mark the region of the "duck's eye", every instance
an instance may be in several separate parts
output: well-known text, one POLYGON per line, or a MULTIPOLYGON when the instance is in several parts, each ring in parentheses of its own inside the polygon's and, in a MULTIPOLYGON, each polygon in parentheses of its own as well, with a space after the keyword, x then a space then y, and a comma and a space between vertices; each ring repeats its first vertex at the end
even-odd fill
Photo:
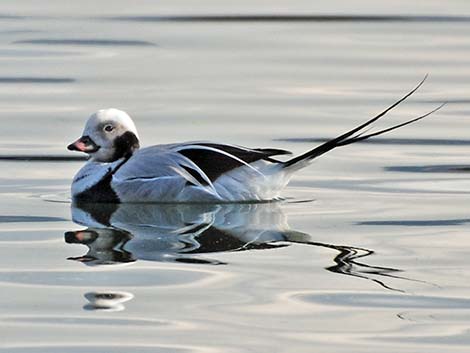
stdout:
POLYGON ((114 126, 110 125, 106 125, 105 127, 104 125, 104 131, 109 132, 113 131, 114 130, 114 126))

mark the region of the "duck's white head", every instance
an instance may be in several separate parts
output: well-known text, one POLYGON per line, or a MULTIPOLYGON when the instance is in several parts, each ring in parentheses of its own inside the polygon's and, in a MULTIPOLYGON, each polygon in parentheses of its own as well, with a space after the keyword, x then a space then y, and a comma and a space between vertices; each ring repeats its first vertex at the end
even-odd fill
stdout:
POLYGON ((85 152, 90 155, 92 160, 99 162, 112 162, 122 158, 127 158, 131 156, 133 152, 139 148, 139 143, 138 134, 134 123, 127 113, 117 109, 112 108, 108 109, 102 109, 91 115, 86 124, 82 136, 67 147, 69 150, 85 152))

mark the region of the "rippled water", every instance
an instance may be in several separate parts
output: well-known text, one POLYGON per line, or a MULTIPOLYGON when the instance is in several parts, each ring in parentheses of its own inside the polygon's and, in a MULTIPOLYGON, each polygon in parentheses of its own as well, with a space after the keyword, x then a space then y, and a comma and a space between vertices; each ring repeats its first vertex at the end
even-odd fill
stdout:
POLYGON ((428 1, 420 5, 411 2, 333 1, 321 5, 313 2, 249 1, 227 4, 210 0, 199 3, 142 1, 135 4, 123 1, 77 2, 50 1, 41 3, 24 0, 0 4, 0 118, 3 124, 0 133, 0 352, 313 352, 466 352, 470 343, 470 261, 468 256, 470 191, 468 150, 470 5, 465 1, 428 1), (288 148, 297 154, 362 122, 385 108, 416 85, 426 74, 430 74, 423 88, 379 125, 378 129, 430 111, 445 100, 448 104, 432 117, 382 138, 333 151, 296 176, 284 193, 285 202, 268 204, 187 206, 129 205, 73 208, 68 197, 71 180, 84 158, 67 152, 64 147, 79 135, 87 115, 100 108, 113 106, 129 111, 138 125, 143 145, 205 139, 251 146, 288 148))

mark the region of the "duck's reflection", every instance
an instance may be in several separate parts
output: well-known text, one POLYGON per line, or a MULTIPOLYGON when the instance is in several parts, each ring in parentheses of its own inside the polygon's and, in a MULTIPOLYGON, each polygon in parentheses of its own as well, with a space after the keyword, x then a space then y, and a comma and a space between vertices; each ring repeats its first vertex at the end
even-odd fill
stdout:
POLYGON ((325 268, 329 271, 371 280, 386 288, 393 289, 377 278, 393 277, 400 278, 394 274, 400 270, 392 268, 367 265, 359 260, 373 254, 372 250, 348 246, 314 242, 308 234, 291 230, 278 203, 261 204, 193 205, 154 205, 132 204, 111 205, 97 204, 72 205, 72 214, 74 222, 89 228, 82 230, 65 232, 65 242, 87 245, 88 251, 84 256, 69 258, 90 265, 98 265, 124 263, 138 260, 183 262, 188 263, 225 264, 215 259, 200 256, 202 254, 260 249, 270 249, 284 247, 294 243, 329 248, 339 252, 334 259, 335 265, 325 268))
POLYGON ((125 250, 124 248, 128 241, 134 237, 129 233, 118 229, 108 228, 95 228, 91 227, 86 230, 66 232, 65 235, 65 241, 70 244, 74 243, 81 244, 88 246, 89 250, 87 254, 79 257, 70 257, 69 259, 83 262, 90 265, 103 264, 111 264, 131 262, 136 260, 133 256, 133 254, 125 250))

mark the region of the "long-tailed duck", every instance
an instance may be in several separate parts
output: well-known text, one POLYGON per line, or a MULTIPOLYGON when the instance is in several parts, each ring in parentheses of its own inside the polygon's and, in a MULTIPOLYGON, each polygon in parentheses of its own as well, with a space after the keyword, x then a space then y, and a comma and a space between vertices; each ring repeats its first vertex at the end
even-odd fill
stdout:
POLYGON ((72 196, 76 201, 117 203, 138 202, 243 202, 276 200, 295 172, 309 165, 312 160, 337 147, 343 146, 374 137, 420 120, 438 110, 441 106, 425 114, 397 125, 379 131, 367 133, 366 129, 411 95, 422 85, 424 79, 417 87, 378 115, 353 129, 303 154, 284 161, 278 160, 277 156, 291 154, 285 150, 269 148, 248 148, 234 145, 209 142, 192 142, 158 145, 140 149, 138 134, 134 123, 126 112, 116 109, 102 109, 90 116, 86 124, 82 137, 69 145, 68 149, 87 153, 91 157, 75 176, 72 186, 72 196))

